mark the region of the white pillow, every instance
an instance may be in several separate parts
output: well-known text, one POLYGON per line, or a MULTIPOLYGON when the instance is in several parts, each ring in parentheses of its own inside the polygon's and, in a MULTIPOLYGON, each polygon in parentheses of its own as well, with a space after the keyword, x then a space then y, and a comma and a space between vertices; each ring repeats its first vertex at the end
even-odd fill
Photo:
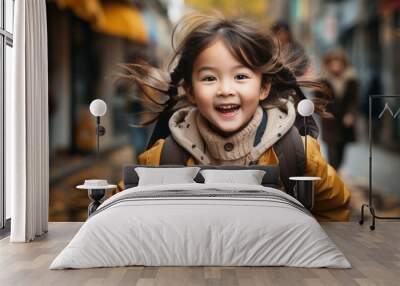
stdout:
POLYGON ((245 170, 232 170, 210 169, 200 170, 200 172, 204 178, 205 183, 227 183, 244 184, 257 185, 261 185, 263 177, 266 172, 262 170, 255 170, 251 169, 245 170))
POLYGON ((136 167, 135 170, 139 176, 138 186, 154 185, 173 184, 195 183, 194 179, 201 168, 197 167, 190 167, 168 168, 156 168, 136 167))

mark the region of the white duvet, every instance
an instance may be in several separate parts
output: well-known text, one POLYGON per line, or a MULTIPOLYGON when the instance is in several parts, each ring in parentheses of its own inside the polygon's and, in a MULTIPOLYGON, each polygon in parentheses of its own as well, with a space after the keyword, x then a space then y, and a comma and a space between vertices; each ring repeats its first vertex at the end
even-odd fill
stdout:
POLYGON ((278 266, 351 268, 350 264, 341 252, 330 239, 315 219, 295 199, 276 189, 253 185, 223 184, 194 184, 188 184, 135 187, 115 195, 107 200, 99 207, 98 211, 87 220, 72 240, 50 265, 50 269, 106 267, 135 265, 156 266, 246 266, 278 266))

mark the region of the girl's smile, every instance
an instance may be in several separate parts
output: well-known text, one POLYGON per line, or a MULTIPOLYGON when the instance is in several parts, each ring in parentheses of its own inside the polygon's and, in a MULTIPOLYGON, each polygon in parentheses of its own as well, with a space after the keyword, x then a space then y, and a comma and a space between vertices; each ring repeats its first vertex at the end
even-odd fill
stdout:
POLYGON ((222 39, 217 39, 200 53, 194 62, 192 77, 192 87, 187 88, 187 93, 190 99, 197 107, 201 115, 214 127, 222 133, 231 133, 239 130, 249 122, 253 116, 259 104, 259 101, 267 97, 269 88, 262 88, 261 84, 262 80, 261 73, 253 70, 239 62, 231 53, 225 44, 222 39))
POLYGON ((215 106, 216 111, 220 113, 220 115, 222 118, 227 120, 234 119, 235 115, 239 112, 240 108, 240 104, 221 104, 215 106))

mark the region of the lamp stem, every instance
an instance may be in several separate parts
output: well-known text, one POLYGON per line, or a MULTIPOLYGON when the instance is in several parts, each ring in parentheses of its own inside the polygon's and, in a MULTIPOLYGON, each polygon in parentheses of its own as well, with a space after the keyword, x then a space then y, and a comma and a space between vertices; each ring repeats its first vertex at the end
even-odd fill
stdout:
POLYGON ((304 126, 305 142, 305 170, 307 167, 307 127, 306 118, 304 115, 303 119, 304 117, 304 126))
POLYGON ((99 144, 100 130, 99 131, 100 127, 100 116, 97 116, 96 119, 96 137, 97 143, 96 141, 97 145, 97 152, 96 157, 98 163, 99 160, 99 156, 100 148, 99 144))

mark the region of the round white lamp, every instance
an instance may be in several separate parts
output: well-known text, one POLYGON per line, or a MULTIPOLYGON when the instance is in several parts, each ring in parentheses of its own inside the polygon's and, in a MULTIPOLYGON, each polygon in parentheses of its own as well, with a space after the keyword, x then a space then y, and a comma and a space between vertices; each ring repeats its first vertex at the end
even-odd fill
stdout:
POLYGON ((96 117, 96 126, 97 146, 97 159, 98 159, 100 148, 99 141, 99 137, 104 135, 106 131, 104 127, 100 125, 100 117, 105 115, 105 114, 107 110, 107 106, 105 102, 103 100, 99 99, 95 99, 90 103, 90 107, 89 108, 92 115, 96 117))
POLYGON ((303 116, 304 121, 304 125, 305 145, 305 155, 306 165, 307 163, 307 126, 306 117, 311 116, 314 112, 314 104, 311 100, 307 99, 303 99, 298 103, 297 110, 300 115, 303 116))
POLYGON ((99 99, 95 99, 90 103, 90 107, 89 107, 91 114, 97 117, 99 117, 104 116, 107 110, 107 106, 105 102, 103 100, 99 99))
POLYGON ((314 112, 314 103, 310 100, 306 99, 302 99, 298 104, 297 109, 298 113, 304 117, 311 116, 314 112))

